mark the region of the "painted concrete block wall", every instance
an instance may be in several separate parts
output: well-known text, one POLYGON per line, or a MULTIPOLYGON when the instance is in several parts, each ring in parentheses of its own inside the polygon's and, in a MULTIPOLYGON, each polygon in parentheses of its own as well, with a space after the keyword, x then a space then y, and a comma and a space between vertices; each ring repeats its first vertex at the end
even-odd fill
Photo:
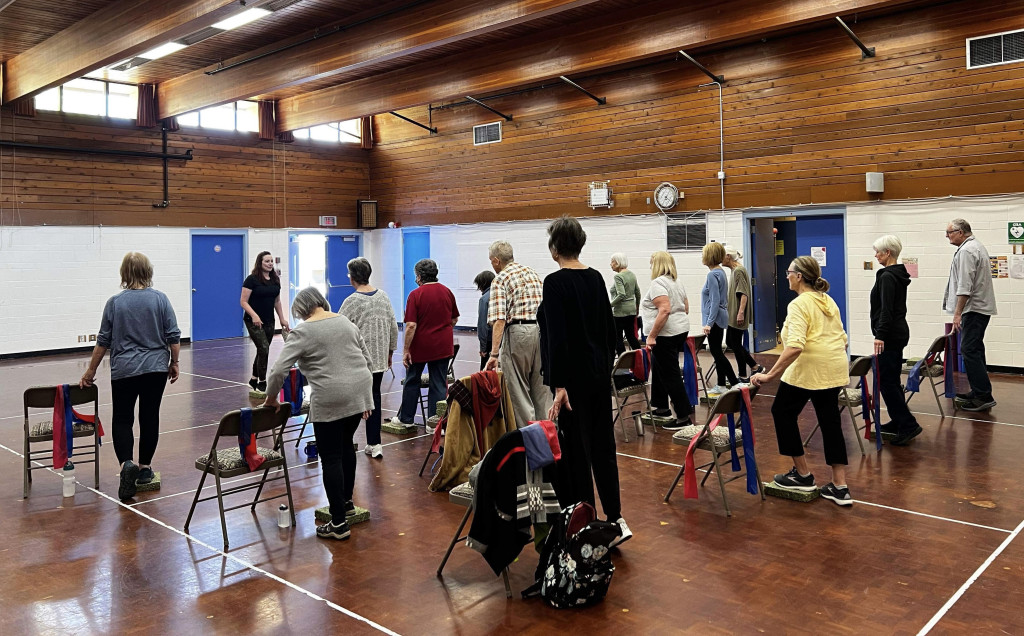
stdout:
POLYGON ((403 265, 402 235, 400 229, 379 229, 363 232, 363 239, 362 254, 370 261, 372 270, 370 283, 374 286, 383 290, 388 294, 398 320, 402 321, 404 305, 402 279, 403 265))

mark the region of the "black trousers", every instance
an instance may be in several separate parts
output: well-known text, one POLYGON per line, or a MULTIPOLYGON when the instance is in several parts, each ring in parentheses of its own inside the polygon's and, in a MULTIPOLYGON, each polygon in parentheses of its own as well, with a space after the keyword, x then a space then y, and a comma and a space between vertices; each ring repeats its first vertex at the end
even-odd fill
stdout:
POLYGON ((611 395, 604 385, 566 387, 571 410, 563 407, 558 417, 558 426, 563 435, 561 446, 562 456, 558 464, 558 477, 557 494, 561 507, 584 501, 594 505, 594 484, 596 484, 602 507, 609 520, 614 521, 621 517, 621 506, 615 441, 613 425, 611 395))
POLYGON ((984 341, 984 335, 990 320, 990 316, 974 312, 967 312, 962 315, 962 330, 961 353, 963 357, 965 369, 971 390, 977 398, 988 402, 992 397, 992 389, 986 366, 986 355, 984 341))
POLYGON ((381 411, 381 385, 384 372, 377 372, 372 374, 372 393, 374 404, 374 409, 371 414, 366 423, 366 440, 368 445, 376 445, 381 444, 381 422, 382 418, 381 411))
POLYGON ((625 348, 623 344, 623 333, 631 349, 639 349, 641 346, 636 334, 636 316, 628 316, 620 317, 616 316, 614 319, 616 330, 615 344, 616 350, 616 354, 620 354, 624 352, 625 348))
POLYGON ((356 465, 355 451, 353 445, 353 438, 360 421, 362 413, 329 422, 314 422, 314 432, 322 468, 322 476, 324 487, 328 500, 333 523, 338 524, 345 520, 345 503, 352 500, 356 465))
POLYGON ((793 457, 804 456, 804 448, 798 424, 798 418, 809 399, 813 405, 821 431, 826 462, 830 465, 844 465, 848 464, 845 439, 842 428, 838 402, 840 387, 817 390, 808 390, 781 382, 771 409, 775 427, 780 454, 793 457))
POLYGON ((263 322, 261 327, 256 327, 247 315, 244 322, 250 338, 257 350, 255 359, 252 368, 252 376, 262 381, 266 379, 270 345, 275 333, 273 322, 263 322))
POLYGON ((736 359, 738 375, 744 377, 748 374, 746 372, 748 365, 752 371, 759 366, 757 362, 743 345, 743 336, 745 330, 728 326, 726 332, 726 341, 727 347, 733 351, 736 359))
POLYGON ((138 402, 140 432, 138 460, 140 465, 150 465, 158 443, 160 407, 168 376, 168 372, 154 372, 111 381, 112 411, 112 434, 115 453, 119 464, 134 459, 134 427, 136 402, 138 402))
POLYGON ((901 374, 903 362, 903 351, 906 344, 885 342, 883 351, 878 357, 879 385, 882 399, 886 407, 890 421, 896 425, 899 433, 910 431, 918 425, 916 419, 911 413, 905 401, 905 394, 901 381, 901 374))
POLYGON ((717 385, 723 387, 727 384, 734 385, 739 382, 730 362, 722 348, 724 329, 716 325, 712 325, 707 336, 707 342, 711 353, 715 361, 717 377, 717 385))
POLYGON ((672 336, 658 336, 652 351, 652 371, 651 404, 654 408, 668 408, 670 398, 677 418, 685 419, 693 412, 693 408, 688 399, 683 381, 679 360, 679 354, 685 348, 688 334, 684 333, 672 336))

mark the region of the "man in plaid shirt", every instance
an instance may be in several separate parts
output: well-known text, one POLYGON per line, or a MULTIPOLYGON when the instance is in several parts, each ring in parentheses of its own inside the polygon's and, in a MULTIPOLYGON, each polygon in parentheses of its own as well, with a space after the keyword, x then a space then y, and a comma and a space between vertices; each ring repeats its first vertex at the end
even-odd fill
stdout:
POLYGON ((487 321, 493 328, 491 353, 485 368, 493 371, 500 364, 515 412, 517 424, 521 426, 530 421, 545 420, 552 401, 550 389, 544 385, 541 373, 540 334, 536 319, 537 310, 542 298, 543 284, 534 269, 514 262, 513 247, 506 241, 495 241, 489 249, 490 262, 497 275, 492 282, 487 321))

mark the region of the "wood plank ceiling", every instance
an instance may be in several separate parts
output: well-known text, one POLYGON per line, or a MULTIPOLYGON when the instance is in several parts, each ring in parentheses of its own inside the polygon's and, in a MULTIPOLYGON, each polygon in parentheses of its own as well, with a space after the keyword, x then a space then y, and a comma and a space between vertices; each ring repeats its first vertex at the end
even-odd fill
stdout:
POLYGON ((158 84, 160 116, 170 116, 239 99, 256 98, 279 100, 279 131, 450 100, 514 89, 556 79, 559 75, 588 72, 672 56, 680 46, 696 53, 802 29, 816 28, 840 15, 894 12, 922 4, 920 0, 727 0, 709 8, 673 0, 489 0, 297 0, 251 0, 243 6, 236 0, 82 0, 56 5, 50 0, 0 0, 0 62, 4 63, 2 103, 26 99, 50 87, 87 74, 121 82, 158 84), (272 13, 245 26, 215 34, 177 52, 122 72, 109 67, 165 42, 183 40, 225 18, 255 7, 267 7, 272 13))

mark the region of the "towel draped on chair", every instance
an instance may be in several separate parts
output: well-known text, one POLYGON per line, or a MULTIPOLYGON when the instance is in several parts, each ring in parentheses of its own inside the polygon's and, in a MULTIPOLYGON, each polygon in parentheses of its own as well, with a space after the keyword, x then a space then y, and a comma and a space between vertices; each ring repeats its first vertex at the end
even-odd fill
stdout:
MULTIPOLYGON (((755 442, 752 421, 751 403, 749 389, 744 387, 740 389, 743 397, 740 410, 740 422, 743 452, 746 472, 746 482, 748 494, 760 494, 757 478, 756 463, 754 453, 755 442)), ((695 461, 693 455, 702 436, 698 433, 691 440, 686 452, 684 467, 684 497, 688 499, 698 499, 698 486, 695 461)), ((736 446, 735 425, 734 416, 730 412, 727 416, 731 451, 731 468, 736 471, 740 469, 736 446)), ((709 424, 709 433, 717 427, 726 414, 718 414, 709 424)))
POLYGON ((683 352, 683 375, 684 387, 689 401, 691 405, 699 405, 698 381, 696 359, 697 353, 694 338, 688 336, 683 352))
POLYGON ((74 410, 71 404, 69 384, 58 385, 55 395, 54 409, 52 418, 53 462, 53 468, 58 469, 63 468, 73 454, 73 430, 74 424, 90 424, 95 426, 101 438, 104 433, 98 414, 88 415, 81 414, 74 410))

